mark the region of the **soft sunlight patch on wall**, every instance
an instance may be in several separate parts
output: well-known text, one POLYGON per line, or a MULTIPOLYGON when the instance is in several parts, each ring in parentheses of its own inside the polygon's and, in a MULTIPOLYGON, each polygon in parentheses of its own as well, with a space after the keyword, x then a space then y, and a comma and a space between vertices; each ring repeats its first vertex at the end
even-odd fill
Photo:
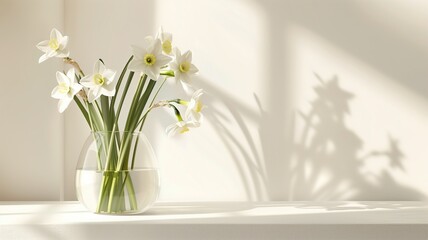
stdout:
POLYGON ((293 184, 307 190, 300 190, 293 193, 295 199, 308 198, 321 200, 334 199, 387 199, 393 196, 400 199, 422 199, 427 192, 423 183, 428 180, 422 169, 427 166, 425 148, 422 143, 428 141, 428 107, 427 99, 406 86, 405 80, 392 78, 387 71, 380 71, 362 58, 356 57, 345 48, 338 47, 328 39, 320 36, 303 27, 297 26, 290 29, 290 38, 294 46, 293 76, 296 81, 296 123, 294 160, 295 164, 293 184), (302 164, 311 165, 313 174, 309 177, 302 177, 301 173, 306 167, 302 164), (325 174, 332 176, 322 189, 318 186, 317 181, 323 179, 325 174), (339 193, 333 191, 344 182, 350 182, 349 186, 339 193), (333 150, 329 145, 334 145, 333 150))

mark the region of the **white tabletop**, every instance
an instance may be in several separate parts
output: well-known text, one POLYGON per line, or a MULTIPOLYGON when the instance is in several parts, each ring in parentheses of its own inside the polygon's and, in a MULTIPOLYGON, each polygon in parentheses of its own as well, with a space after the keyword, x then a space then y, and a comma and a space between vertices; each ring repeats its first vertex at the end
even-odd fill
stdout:
POLYGON ((151 239, 279 239, 283 236, 294 236, 290 239, 349 239, 382 239, 428 239, 428 204, 424 202, 302 202, 226 203, 158 203, 149 211, 140 215, 117 216, 93 214, 88 212, 78 202, 1 202, 0 207, 0 239, 99 239, 112 239, 113 237, 133 239, 146 239, 139 236, 145 236, 151 239))

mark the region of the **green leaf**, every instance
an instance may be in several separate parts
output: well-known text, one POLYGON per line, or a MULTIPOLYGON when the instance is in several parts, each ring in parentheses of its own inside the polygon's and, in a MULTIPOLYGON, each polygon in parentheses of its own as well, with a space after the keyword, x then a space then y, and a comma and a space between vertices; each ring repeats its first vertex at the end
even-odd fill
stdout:
MULTIPOLYGON (((117 96, 125 74, 126 74, 127 69, 130 62, 133 58, 133 56, 131 56, 127 62, 120 75, 118 81, 116 85, 116 93, 112 98, 110 106, 111 109, 110 110, 111 113, 115 111, 112 111, 112 110, 114 107, 117 96)), ((126 92, 125 92, 121 94, 123 95, 122 96, 126 95, 126 92)), ((127 84, 130 81, 128 77, 128 81, 127 84)), ((133 74, 132 75, 133 77, 133 74)), ((132 80, 132 77, 131 78, 132 80)), ((129 84, 128 85, 129 87, 129 84)), ((127 89, 126 90, 127 92, 127 89)))
POLYGON ((136 118, 134 118, 131 124, 132 128, 131 127, 131 131, 134 131, 137 127, 138 120, 139 120, 144 109, 151 94, 156 83, 156 81, 152 80, 150 80, 143 95, 140 99, 138 103, 137 109, 135 113, 136 118))
POLYGON ((106 131, 111 131, 113 126, 114 119, 110 116, 109 111, 110 110, 109 105, 109 100, 107 96, 102 95, 100 98, 101 104, 101 114, 103 117, 105 128, 106 131))
MULTIPOLYGON (((128 78, 123 91, 120 101, 118 106, 116 115, 115 120, 115 125, 117 125, 123 104, 125 98, 127 94, 129 87, 134 75, 134 72, 131 71, 128 76, 128 78)), ((112 106, 114 104, 113 99, 111 105, 112 106)), ((117 94, 117 92, 115 96, 116 98, 117 94)))
POLYGON ((73 98, 83 115, 85 119, 89 126, 90 126, 90 122, 87 110, 86 109, 81 102, 77 96, 75 94, 74 98, 73 98))
POLYGON ((140 79, 135 93, 133 99, 131 103, 130 110, 129 109, 127 120, 125 126, 125 131, 131 131, 132 133, 132 127, 131 123, 132 123, 134 118, 138 117, 139 116, 135 114, 138 107, 140 97, 144 88, 145 83, 147 79, 147 75, 145 73, 140 79))

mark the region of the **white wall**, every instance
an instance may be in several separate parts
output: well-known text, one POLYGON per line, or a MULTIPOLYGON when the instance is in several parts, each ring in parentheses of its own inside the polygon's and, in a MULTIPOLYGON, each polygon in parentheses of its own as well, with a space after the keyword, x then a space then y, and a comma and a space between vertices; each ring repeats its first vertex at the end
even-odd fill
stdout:
POLYGON ((62 193, 63 135, 62 116, 56 112, 56 102, 50 98, 51 89, 56 85, 55 72, 61 65, 61 61, 51 60, 39 65, 38 60, 41 52, 34 46, 39 42, 46 39, 52 27, 62 29, 63 21, 63 5, 61 1, 51 0, 30 1, 20 0, 0 0, 0 85, 0 124, 1 128, 0 141, 0 200, 59 200, 62 193))
POLYGON ((406 200, 425 199, 428 192, 426 184, 428 177, 425 173, 427 155, 424 144, 428 139, 427 113, 428 31, 424 24, 428 21, 427 3, 423 1, 350 1, 225 1, 184 1, 162 0, 157 5, 156 23, 174 31, 178 44, 193 49, 201 70, 201 76, 197 84, 211 93, 207 125, 199 131, 179 140, 170 141, 162 137, 157 138, 158 153, 164 164, 165 199, 201 200, 218 199, 326 200, 354 199, 377 200, 406 200), (177 169, 187 173, 177 175, 177 169))
MULTIPOLYGON (((209 106, 204 126, 183 136, 167 139, 163 129, 175 120, 161 110, 152 115, 145 130, 160 160, 162 179, 161 201, 268 200, 411 200, 426 199, 428 195, 425 144, 428 140, 427 75, 428 31, 424 24, 428 21, 428 2, 415 0, 407 1, 329 1, 221 0, 95 1, 65 0, 65 33, 69 35, 72 55, 89 72, 95 60, 102 57, 110 67, 120 70, 130 54, 129 45, 139 43, 147 34, 154 34, 160 25, 174 34, 174 43, 184 49, 191 49, 200 74, 193 84, 207 90, 206 102, 209 106)), ((65 113, 65 199, 74 199, 74 168, 82 142, 89 132, 77 110, 74 106, 65 113)), ((172 82, 158 98, 162 99, 184 94, 172 82)), ((40 30, 32 35, 47 35, 40 30)), ((55 109, 51 99, 49 109, 55 109)))

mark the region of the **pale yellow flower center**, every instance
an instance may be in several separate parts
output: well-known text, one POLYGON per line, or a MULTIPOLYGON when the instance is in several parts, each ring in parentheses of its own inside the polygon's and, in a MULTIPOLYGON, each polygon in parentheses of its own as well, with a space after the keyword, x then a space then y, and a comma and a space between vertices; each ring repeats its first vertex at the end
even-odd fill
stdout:
POLYGON ((48 44, 51 49, 55 51, 59 49, 59 44, 57 39, 56 38, 52 38, 52 40, 51 38, 48 44))
POLYGON ((180 130, 179 134, 180 133, 181 134, 185 133, 189 131, 189 128, 185 126, 180 130))
POLYGON ((172 44, 170 40, 165 40, 162 44, 162 48, 163 52, 167 53, 165 54, 170 54, 172 51, 172 44))
POLYGON ((58 87, 58 91, 63 94, 67 94, 70 90, 70 88, 66 83, 62 82, 60 83, 59 83, 58 87))
POLYGON ((195 109, 195 111, 199 113, 199 111, 200 113, 203 107, 203 105, 201 101, 197 101, 195 109))
POLYGON ((190 63, 188 62, 182 62, 179 67, 179 70, 184 73, 188 72, 190 69, 190 63))
POLYGON ((145 55, 144 58, 144 63, 149 66, 153 65, 154 63, 155 65, 156 59, 155 55, 149 53, 145 55))
POLYGON ((101 74, 97 73, 96 75, 95 73, 93 80, 95 84, 99 85, 103 85, 105 83, 105 79, 101 74))

